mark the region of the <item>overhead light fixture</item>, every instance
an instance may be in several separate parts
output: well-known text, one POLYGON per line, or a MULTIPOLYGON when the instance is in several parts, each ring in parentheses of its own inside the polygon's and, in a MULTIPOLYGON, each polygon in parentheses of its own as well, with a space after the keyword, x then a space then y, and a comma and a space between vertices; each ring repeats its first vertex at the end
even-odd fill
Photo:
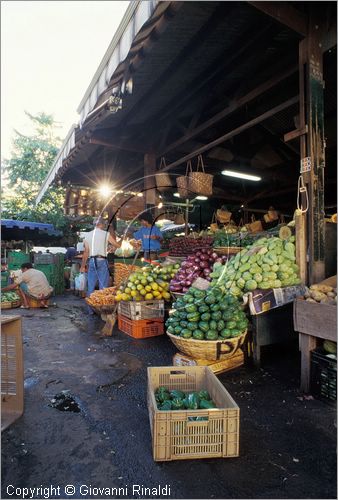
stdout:
POLYGON ((203 195, 199 195, 194 199, 203 201, 208 200, 208 197, 203 195))
POLYGON ((138 192, 140 193, 137 193, 137 197, 143 197, 143 193, 142 192, 138 192))
POLYGON ((175 197, 180 198, 180 194, 177 192, 176 192, 172 195, 175 197))
POLYGON ((161 201, 158 205, 158 207, 160 210, 163 206, 163 204, 161 201))
POLYGON ((228 170, 223 170, 222 173, 223 175, 237 178, 242 179, 253 181, 261 181, 262 179, 261 177, 239 172, 228 170))

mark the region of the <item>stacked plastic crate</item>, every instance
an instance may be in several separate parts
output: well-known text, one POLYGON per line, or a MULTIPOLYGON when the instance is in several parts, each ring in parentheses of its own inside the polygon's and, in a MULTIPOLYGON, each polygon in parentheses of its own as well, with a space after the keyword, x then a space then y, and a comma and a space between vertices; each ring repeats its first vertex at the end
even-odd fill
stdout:
POLYGON ((30 262, 30 255, 20 251, 12 251, 8 252, 8 270, 10 271, 19 270, 22 264, 29 262, 30 262))
POLYGON ((64 293, 64 258, 63 254, 53 254, 48 253, 44 254, 34 254, 34 268, 42 271, 45 275, 49 283, 54 289, 53 295, 59 295, 64 293))

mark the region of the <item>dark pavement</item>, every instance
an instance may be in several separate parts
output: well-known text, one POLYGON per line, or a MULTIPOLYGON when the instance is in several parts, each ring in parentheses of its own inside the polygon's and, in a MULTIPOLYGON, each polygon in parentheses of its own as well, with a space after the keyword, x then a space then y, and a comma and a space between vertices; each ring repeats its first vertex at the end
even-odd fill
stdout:
POLYGON ((56 298, 57 306, 44 310, 11 310, 10 314, 22 314, 25 369, 25 409, 23 417, 2 433, 2 498, 22 498, 26 488, 41 488, 32 492, 31 498, 165 498, 336 498, 336 408, 318 400, 304 398, 299 391, 299 354, 296 346, 266 348, 263 367, 258 370, 247 366, 222 375, 220 379, 240 407, 240 457, 229 459, 186 460, 157 463, 152 460, 151 439, 146 398, 146 367, 171 365, 176 350, 166 336, 137 341, 118 331, 108 339, 99 336, 103 323, 98 317, 87 317, 83 300, 70 295, 56 298), (62 391, 68 391, 81 411, 77 412, 59 411, 52 401, 62 391), (140 486, 157 489, 151 495, 140 486), (69 489, 65 492, 66 485, 74 486, 75 494, 69 489), (133 485, 141 487, 133 495, 133 485), (170 496, 163 488, 170 487, 170 496))

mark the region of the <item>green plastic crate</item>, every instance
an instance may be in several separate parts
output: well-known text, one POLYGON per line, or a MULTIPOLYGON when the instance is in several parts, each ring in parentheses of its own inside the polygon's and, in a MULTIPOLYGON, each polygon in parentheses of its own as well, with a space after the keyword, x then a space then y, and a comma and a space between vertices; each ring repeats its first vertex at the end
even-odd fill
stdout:
POLYGON ((17 265, 19 268, 23 263, 30 262, 30 255, 23 252, 19 252, 11 251, 9 252, 8 253, 8 264, 17 265))

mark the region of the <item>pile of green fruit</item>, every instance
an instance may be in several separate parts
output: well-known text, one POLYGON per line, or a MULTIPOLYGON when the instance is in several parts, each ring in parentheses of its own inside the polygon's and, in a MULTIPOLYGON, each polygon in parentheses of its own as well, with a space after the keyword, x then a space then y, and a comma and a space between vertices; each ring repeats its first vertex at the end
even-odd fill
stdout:
POLYGON ((256 289, 269 289, 300 284, 300 280, 298 274, 299 269, 296 263, 294 237, 292 236, 287 240, 283 240, 278 237, 262 238, 230 259, 224 266, 217 264, 214 265, 213 271, 210 275, 212 279, 211 286, 215 286, 235 296, 241 297, 245 292, 252 291, 256 289))
POLYGON ((206 291, 191 287, 188 292, 177 300, 173 305, 173 310, 166 322, 167 333, 179 336, 186 339, 205 340, 222 340, 239 336, 246 330, 248 324, 248 320, 237 298, 229 294, 225 295, 219 287, 210 288, 206 291))
POLYGON ((172 264, 168 265, 153 265, 144 267, 139 270, 132 273, 128 278, 128 282, 120 286, 117 292, 115 299, 117 301, 126 301, 159 300, 171 300, 171 295, 169 292, 169 282, 175 275, 180 267, 180 264, 172 264))
POLYGON ((15 292, 3 292, 1 295, 1 302, 14 302, 20 300, 20 299, 17 293, 15 292))
POLYGON ((211 409, 216 407, 207 390, 202 390, 188 393, 178 390, 170 390, 162 385, 155 392, 155 398, 158 409, 162 411, 181 410, 211 409))

